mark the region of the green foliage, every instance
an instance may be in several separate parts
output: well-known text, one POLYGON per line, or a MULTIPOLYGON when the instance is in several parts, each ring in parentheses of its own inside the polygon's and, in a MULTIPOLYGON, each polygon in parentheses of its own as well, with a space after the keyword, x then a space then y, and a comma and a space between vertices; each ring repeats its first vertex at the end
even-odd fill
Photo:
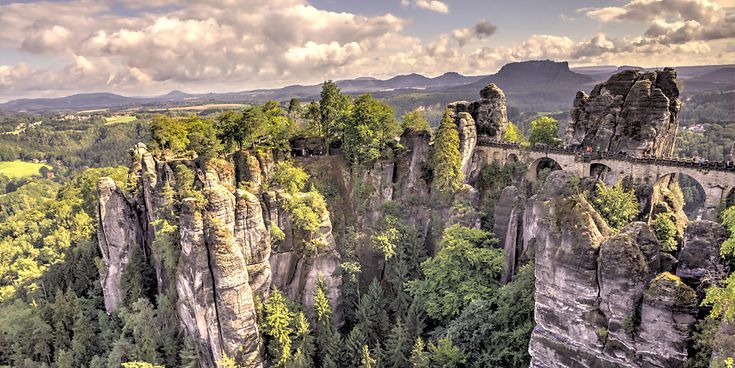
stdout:
POLYGON ((271 238, 272 241, 275 242, 283 241, 286 237, 285 233, 282 230, 278 225, 278 224, 272 221, 271 220, 269 231, 271 238))
POLYGON ((725 241, 722 245, 720 252, 723 257, 731 257, 735 256, 735 206, 731 206, 721 213, 721 221, 723 225, 729 232, 730 236, 725 241))
POLYGON ((353 166, 361 163, 378 159, 385 150, 388 142, 395 139, 400 133, 400 126, 395 117, 394 112, 390 106, 373 98, 369 93, 358 97, 355 103, 354 108, 344 131, 343 150, 345 156, 353 166))
POLYGON ((659 242, 662 251, 667 252, 674 252, 678 249, 677 234, 677 228, 669 213, 659 213, 651 223, 651 227, 659 242))
POLYGON ((339 357, 341 345, 341 337, 334 324, 333 320, 332 311, 328 297, 328 291, 323 279, 320 276, 314 296, 315 340, 315 350, 314 358, 316 367, 331 368, 336 368, 336 363, 339 357))
POLYGON ((366 293, 361 296, 356 312, 357 320, 356 326, 364 333, 367 338, 367 343, 374 346, 382 340, 382 338, 388 334, 390 321, 387 311, 387 305, 383 290, 375 279, 369 286, 366 293))
POLYGON ((400 235, 399 230, 396 225, 398 220, 395 216, 387 215, 384 220, 385 224, 381 230, 372 236, 371 240, 373 248, 381 252, 383 255, 386 261, 390 259, 396 255, 396 249, 397 245, 396 243, 399 239, 400 235))
POLYGON ((372 368, 376 367, 376 360, 372 358, 367 344, 366 344, 362 346, 361 351, 361 356, 360 363, 358 367, 361 368, 372 368))
POLYGON ((502 140, 507 142, 522 143, 526 141, 526 139, 521 129, 513 123, 509 122, 507 127, 502 136, 502 140))
POLYGON ((150 363, 144 362, 125 362, 127 363, 122 363, 122 367, 125 368, 164 368, 164 366, 160 365, 155 365, 150 363))
POLYGON ((506 368, 516 368, 527 367, 530 361, 530 357, 528 353, 528 344, 531 333, 535 325, 534 316, 534 264, 528 264, 521 267, 512 281, 499 289, 496 298, 475 300, 465 309, 459 317, 449 323, 447 330, 448 335, 454 336, 453 340, 459 348, 468 354, 468 361, 471 366, 479 367, 506 368))
POLYGON ((503 252, 492 247, 497 241, 490 233, 457 225, 453 225, 444 231, 441 242, 441 249, 435 257, 425 261, 421 265, 422 270, 425 275, 424 279, 407 281, 406 290, 423 306, 429 316, 438 320, 447 321, 457 317, 466 306, 475 299, 492 297, 496 291, 499 285, 498 279, 502 270, 503 252))
POLYGON ((452 340, 448 335, 438 340, 437 346, 430 342, 429 349, 431 356, 432 366, 454 368, 463 366, 467 358, 463 351, 453 344, 452 340))
POLYGON ((303 191, 308 180, 309 180, 309 176, 302 168, 294 166, 290 161, 283 161, 276 164, 270 180, 272 185, 275 185, 285 189, 290 194, 294 194, 303 191))
POLYGON ((409 357, 410 359, 411 342, 408 330, 406 328, 399 319, 392 328, 386 342, 387 351, 386 352, 385 366, 388 368, 402 368, 411 366, 410 365, 409 357))
POLYGON ((434 145, 433 159, 434 171, 434 184, 439 193, 446 194, 452 194, 460 188, 463 180, 463 174, 461 170, 460 141, 458 132, 449 110, 447 109, 438 128, 434 145))
POLYGON ((711 305, 712 309, 708 317, 715 319, 720 318, 726 322, 730 323, 735 321, 735 273, 731 273, 729 277, 718 285, 717 284, 712 286, 707 289, 705 298, 702 303, 704 305, 711 305))
POLYGON ((596 187, 595 196, 593 201, 593 205, 598 212, 607 222, 610 227, 616 230, 619 230, 632 221, 636 219, 639 214, 639 205, 634 190, 624 190, 620 181, 615 186, 607 187, 603 182, 597 182, 596 187))
POLYGON ((411 352, 410 361, 413 367, 418 368, 430 368, 430 356, 426 349, 425 344, 422 338, 418 337, 412 348, 411 352))
POLYGON ((328 148, 333 141, 340 141, 345 128, 344 126, 351 109, 351 103, 348 96, 342 94, 340 90, 333 81, 330 80, 323 83, 322 89, 318 106, 319 110, 319 122, 316 127, 317 136, 324 138, 325 142, 325 148, 328 148))
POLYGON ((549 116, 542 116, 531 122, 529 133, 529 140, 532 145, 541 144, 552 146, 558 146, 561 142, 558 135, 559 124, 557 120, 549 116))
POLYGON ((34 291, 39 286, 35 281, 50 267, 64 260, 64 253, 72 247, 90 239, 96 230, 97 212, 96 184, 99 177, 110 176, 120 184, 127 175, 127 168, 90 169, 76 176, 58 190, 55 201, 44 201, 34 208, 14 214, 0 224, 0 301, 5 300, 19 290, 34 291))
POLYGON ((308 232, 317 232, 322 222, 322 218, 327 212, 326 202, 319 192, 311 191, 312 192, 300 193, 295 194, 289 202, 289 211, 291 215, 296 229, 308 232))
POLYGON ((285 367, 291 356, 291 335, 294 331, 291 322, 293 318, 293 314, 287 305, 285 298, 278 289, 274 289, 264 305, 265 319, 265 323, 263 327, 264 334, 269 338, 270 342, 268 346, 268 351, 276 367, 285 367))
POLYGON ((421 132, 423 131, 428 132, 432 131, 429 122, 422 113, 418 110, 413 110, 405 113, 402 117, 402 127, 404 130, 409 129, 417 132, 421 132))
POLYGON ((183 119, 174 119, 160 114, 154 116, 150 125, 152 148, 161 151, 165 154, 169 154, 176 155, 183 152, 189 143, 187 124, 183 119))

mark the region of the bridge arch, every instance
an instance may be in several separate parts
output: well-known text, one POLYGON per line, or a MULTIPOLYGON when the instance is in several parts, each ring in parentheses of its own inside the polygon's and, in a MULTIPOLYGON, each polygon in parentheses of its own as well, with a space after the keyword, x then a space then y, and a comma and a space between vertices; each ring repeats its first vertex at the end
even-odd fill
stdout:
POLYGON ((519 161, 519 157, 515 153, 511 153, 507 156, 506 163, 514 163, 519 161))
POLYGON ((618 180, 617 176, 611 167, 603 163, 596 162, 590 163, 589 173, 589 177, 594 178, 605 183, 607 185, 612 185, 616 184, 618 180))
POLYGON ((534 182, 538 180, 542 176, 543 176, 545 171, 556 171, 562 169, 561 165, 555 160, 549 157, 540 157, 533 161, 529 167, 527 174, 527 178, 530 182, 534 182))
POLYGON ((654 186, 659 187, 663 186, 668 187, 673 184, 678 185, 683 197, 683 209, 689 219, 692 220, 711 217, 706 212, 716 208, 716 204, 713 207, 712 203, 719 203, 722 198, 722 193, 708 192, 702 184, 695 178, 686 173, 680 172, 669 172, 658 177, 655 182, 654 186))

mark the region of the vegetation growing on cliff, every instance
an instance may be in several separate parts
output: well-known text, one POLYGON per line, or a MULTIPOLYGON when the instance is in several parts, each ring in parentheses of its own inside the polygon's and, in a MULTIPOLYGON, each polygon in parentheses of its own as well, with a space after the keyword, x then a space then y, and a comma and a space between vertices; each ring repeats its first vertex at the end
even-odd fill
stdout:
POLYGON ((549 116, 542 116, 531 122, 529 132, 529 141, 532 145, 541 144, 552 146, 556 146, 562 143, 558 136, 559 124, 557 120, 549 116))
POLYGON ((457 191, 462 184, 463 176, 461 169, 460 142, 456 125, 449 110, 447 109, 437 130, 432 160, 434 168, 433 184, 438 191, 443 194, 451 194, 457 191))
POLYGON ((592 202, 594 207, 605 219, 610 227, 616 230, 619 230, 632 221, 639 215, 639 205, 633 190, 625 190, 620 182, 612 186, 608 187, 603 182, 597 182, 594 198, 592 202))

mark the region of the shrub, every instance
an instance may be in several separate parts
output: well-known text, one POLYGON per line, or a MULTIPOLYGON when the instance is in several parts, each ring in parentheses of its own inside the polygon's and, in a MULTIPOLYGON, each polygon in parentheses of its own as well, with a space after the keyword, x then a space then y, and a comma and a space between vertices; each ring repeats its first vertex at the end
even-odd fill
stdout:
POLYGON ((665 252, 672 252, 676 251, 678 247, 678 243, 676 239, 677 231, 676 226, 668 213, 659 213, 651 223, 651 228, 659 241, 661 250, 665 252))
POLYGON ((596 195, 593 202, 594 207, 613 229, 619 230, 632 221, 639 215, 639 204, 634 192, 631 190, 627 191, 622 188, 622 185, 619 181, 615 186, 608 187, 601 181, 596 184, 596 195))
POLYGON ((289 161, 284 161, 276 164, 275 169, 271 178, 271 183, 285 189, 288 193, 293 194, 302 191, 309 179, 309 175, 301 168, 293 166, 289 161))

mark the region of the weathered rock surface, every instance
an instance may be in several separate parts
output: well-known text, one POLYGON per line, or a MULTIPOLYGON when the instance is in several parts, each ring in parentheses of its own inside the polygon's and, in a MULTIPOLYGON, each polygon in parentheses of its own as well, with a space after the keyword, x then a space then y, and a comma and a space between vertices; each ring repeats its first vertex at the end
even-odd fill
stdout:
POLYGON ((501 283, 508 283, 514 274, 520 258, 524 251, 522 242, 524 198, 519 189, 513 186, 509 186, 504 188, 495 207, 493 231, 499 241, 497 246, 504 249, 506 258, 503 271, 501 278, 501 283))
POLYGON ((673 69, 667 68, 662 71, 650 72, 641 72, 637 70, 626 70, 611 76, 609 81, 596 85, 589 96, 583 92, 579 92, 575 98, 571 112, 571 121, 565 136, 565 145, 583 147, 590 146, 594 149, 615 152, 622 151, 637 155, 670 156, 673 152, 674 143, 679 124, 679 113, 681 106, 676 78, 676 73, 673 69))
POLYGON ((469 113, 476 128, 476 135, 488 137, 492 139, 499 140, 507 128, 508 122, 506 104, 506 98, 504 92, 494 84, 490 84, 480 91, 481 100, 474 102, 460 101, 449 104, 448 108, 457 116, 461 118, 460 113, 469 113))
POLYGON ((665 368, 682 366, 687 358, 687 341, 690 337, 692 325, 696 322, 697 302, 697 296, 695 291, 685 284, 677 277, 669 273, 662 273, 650 283, 644 295, 641 310, 641 321, 637 341, 637 348, 640 359, 640 366, 665 368))
POLYGON ((250 285, 253 291, 263 299, 267 298, 271 282, 270 256, 271 252, 271 239, 263 217, 263 212, 259 199, 250 192, 238 189, 235 194, 236 200, 234 234, 236 242, 241 248, 247 264, 250 285))
POLYGON ((614 235, 599 215, 573 188, 571 174, 557 171, 550 175, 539 193, 530 199, 524 214, 524 242, 527 247, 534 246, 536 261, 535 327, 529 345, 533 367, 678 367, 685 361, 691 325, 696 321, 697 294, 676 276, 661 272, 661 259, 658 241, 647 224, 642 222, 631 223, 614 235))
POLYGON ((111 178, 100 178, 97 184, 97 194, 99 199, 97 236, 103 262, 105 267, 101 271, 101 280, 104 297, 105 308, 108 314, 114 312, 123 300, 124 296, 120 286, 121 277, 129 259, 129 255, 133 247, 138 247, 140 252, 144 252, 142 235, 138 216, 133 205, 127 199, 111 178))
POLYGON ((340 257, 336 250, 329 213, 322 214, 322 222, 317 234, 303 234, 295 229, 287 205, 290 195, 280 192, 268 193, 267 207, 271 223, 279 227, 285 236, 283 240, 276 241, 273 246, 270 261, 270 265, 272 272, 272 286, 280 290, 292 300, 299 301, 309 310, 313 307, 313 294, 316 289, 318 278, 323 278, 328 290, 336 320, 340 321, 342 317, 339 312, 341 276, 339 272, 339 267, 341 263, 340 257), (320 245, 314 253, 307 253, 305 245, 306 239, 313 239, 320 245))
POLYGON ((720 261, 720 246, 727 238, 727 231, 722 225, 715 222, 702 220, 703 221, 693 221, 687 227, 684 233, 684 240, 682 248, 679 254, 678 263, 676 274, 690 284, 698 285, 712 277, 719 275, 723 272, 723 267, 720 261))

